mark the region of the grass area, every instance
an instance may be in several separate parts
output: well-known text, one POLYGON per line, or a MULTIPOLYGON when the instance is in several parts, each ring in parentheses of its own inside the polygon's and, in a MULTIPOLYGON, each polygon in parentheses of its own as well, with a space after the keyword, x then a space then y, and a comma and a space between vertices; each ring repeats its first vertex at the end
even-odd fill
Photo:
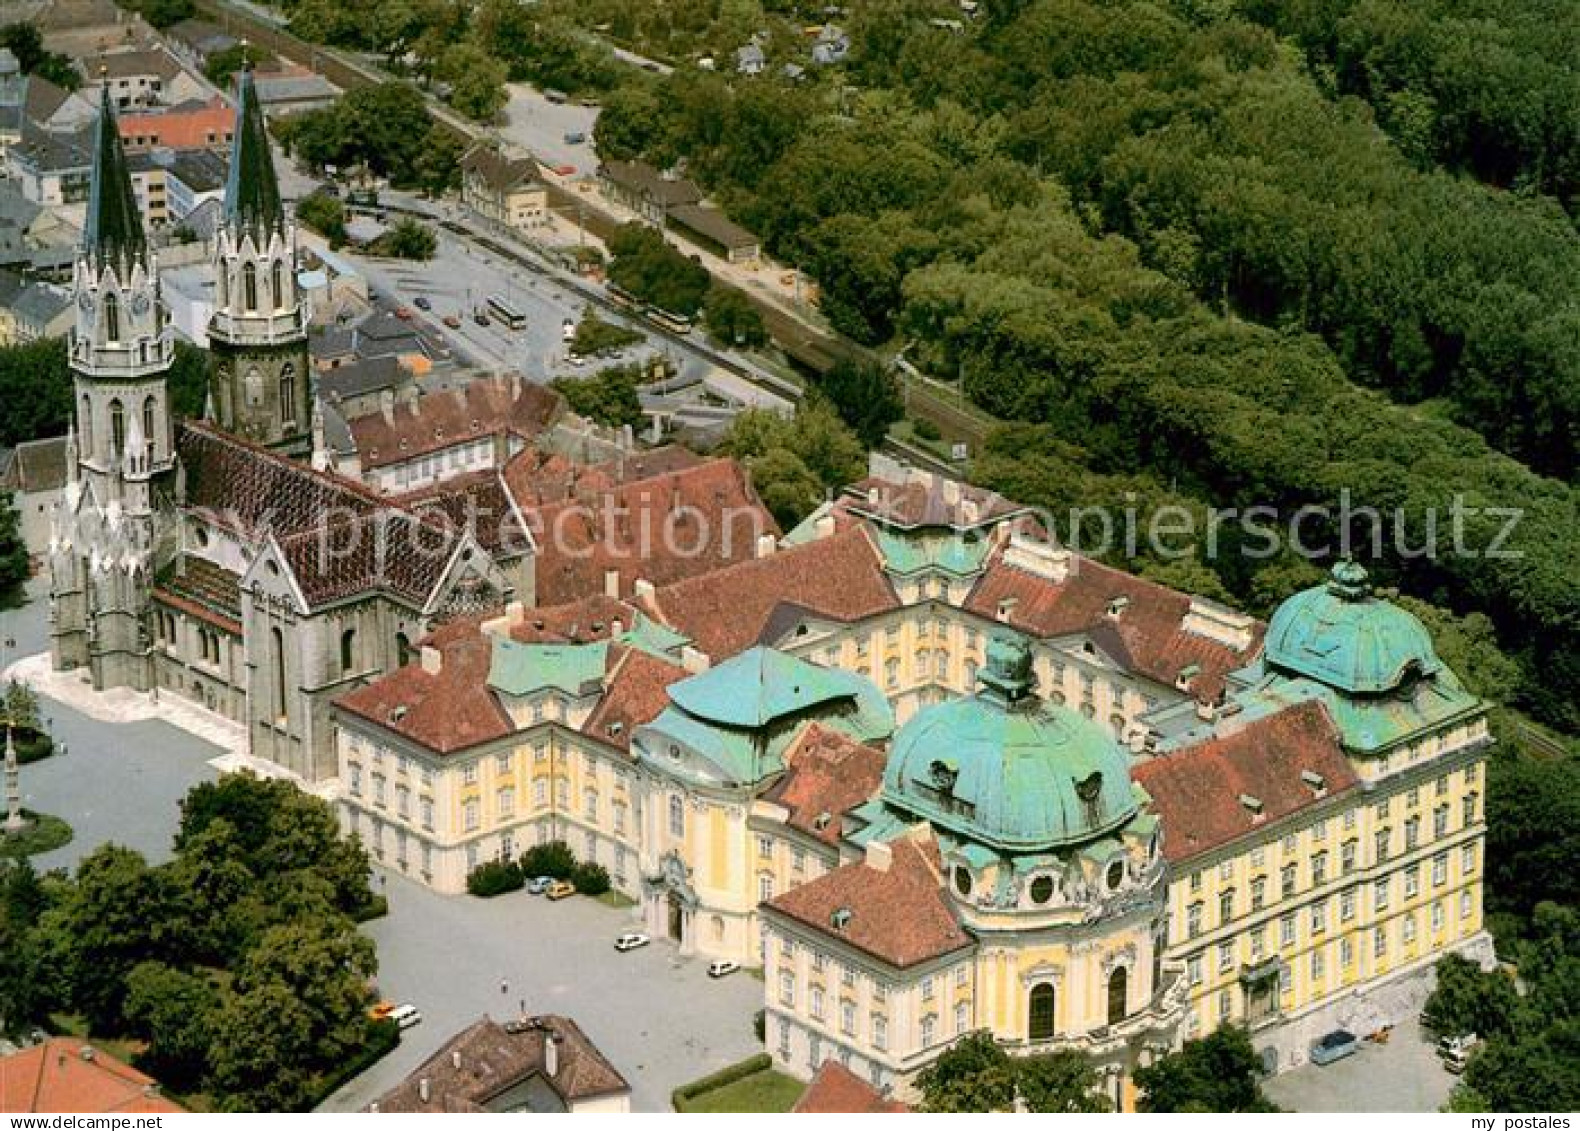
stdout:
POLYGON ((144 1048, 144 1043, 136 1039, 100 1037, 90 1034, 85 1019, 78 1014, 53 1013, 48 1016, 48 1027, 57 1034, 77 1038, 90 1043, 95 1047, 131 1065, 144 1048))
POLYGON ((624 910, 635 906, 637 902, 611 887, 610 890, 592 898, 601 903, 617 910, 624 910))
POLYGON ((788 1113, 804 1091, 806 1084, 769 1067, 712 1090, 677 1102, 677 1111, 689 1113, 788 1113))
POLYGON ((23 858, 55 850, 70 842, 74 835, 72 828, 66 821, 53 815, 37 813, 24 809, 23 814, 31 823, 18 833, 0 833, 0 858, 23 858))

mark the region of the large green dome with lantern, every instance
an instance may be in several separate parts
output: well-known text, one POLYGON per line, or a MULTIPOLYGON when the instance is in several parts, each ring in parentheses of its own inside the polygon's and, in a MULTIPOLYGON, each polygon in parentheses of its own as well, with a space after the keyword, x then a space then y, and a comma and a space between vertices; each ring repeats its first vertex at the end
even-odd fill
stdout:
POLYGON ((1372 594, 1366 570, 1355 562, 1343 561, 1334 566, 1328 582, 1293 595, 1277 609, 1266 632, 1264 662, 1268 668, 1309 678, 1340 691, 1355 695, 1377 695, 1394 691, 1409 679, 1436 675, 1442 667, 1426 628, 1409 612, 1372 594))
POLYGON ((1129 775, 1129 754, 1106 730, 1072 710, 1048 704, 1035 695, 1029 647, 1023 639, 996 635, 989 643, 977 694, 922 710, 897 732, 886 768, 882 798, 889 805, 966 839, 1008 852, 1045 851, 1089 842, 1126 824, 1137 812, 1140 799, 1129 775))

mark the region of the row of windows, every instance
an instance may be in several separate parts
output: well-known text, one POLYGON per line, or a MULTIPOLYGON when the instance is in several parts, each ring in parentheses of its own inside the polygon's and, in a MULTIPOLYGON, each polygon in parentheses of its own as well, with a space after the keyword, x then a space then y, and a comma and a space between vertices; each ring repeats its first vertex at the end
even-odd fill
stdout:
MULTIPOLYGON (((1420 891, 1422 865, 1414 864, 1394 874, 1402 878, 1403 896, 1407 899, 1414 898, 1420 891)), ((1391 875, 1377 880, 1372 884, 1374 912, 1388 908, 1395 877, 1391 875)), ((1218 901, 1218 926, 1225 926, 1233 920, 1237 912, 1235 888, 1221 892, 1218 901)), ((1445 851, 1433 855, 1430 865, 1430 881, 1433 888, 1447 884, 1449 854, 1445 851)), ((1186 936, 1193 939, 1203 932, 1204 904, 1195 901, 1186 909, 1186 936)), ((1460 868, 1462 876, 1472 874, 1476 870, 1478 846, 1471 842, 1460 847, 1460 868)), ((1341 920, 1349 921, 1355 914, 1357 888, 1352 888, 1340 893, 1341 920)), ((1313 934, 1325 929, 1328 900, 1323 900, 1312 905, 1310 910, 1313 934)), ((1265 905, 1265 889, 1258 880, 1252 884, 1251 912, 1261 910, 1265 905)), ((1312 877, 1313 886, 1319 886, 1327 878, 1319 854, 1313 858, 1312 877)), ((1295 886, 1289 875, 1290 866, 1286 866, 1282 894, 1286 900, 1295 894, 1295 886)))

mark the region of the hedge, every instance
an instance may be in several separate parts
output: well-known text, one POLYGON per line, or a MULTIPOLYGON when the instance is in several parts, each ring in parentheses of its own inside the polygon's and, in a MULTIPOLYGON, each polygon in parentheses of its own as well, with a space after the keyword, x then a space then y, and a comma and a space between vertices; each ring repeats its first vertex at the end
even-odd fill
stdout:
POLYGON ((769 1069, 773 1066, 772 1057, 765 1052, 757 1054, 742 1061, 674 1089, 671 1094, 672 1107, 679 1112, 683 1102, 769 1069))
POLYGON ((311 1090, 311 1096, 302 1109, 305 1113, 313 1111, 330 1096, 385 1056, 400 1043, 399 1024, 388 1018, 369 1020, 366 1042, 360 1052, 348 1060, 330 1075, 320 1078, 311 1090))
POLYGON ((519 865, 514 862, 489 861, 476 866, 467 877, 467 890, 472 895, 487 898, 524 888, 525 878, 519 865))

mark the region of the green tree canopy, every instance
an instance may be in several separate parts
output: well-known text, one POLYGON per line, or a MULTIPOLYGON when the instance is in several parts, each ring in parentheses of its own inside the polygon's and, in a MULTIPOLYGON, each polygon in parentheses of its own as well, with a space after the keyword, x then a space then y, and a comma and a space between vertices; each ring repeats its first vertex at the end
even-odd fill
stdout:
POLYGON ((1149 1065, 1137 1069, 1134 1080, 1140 1092, 1137 1109, 1144 1112, 1269 1112, 1278 1110, 1260 1091, 1261 1063, 1244 1028, 1224 1025, 1208 1036, 1187 1041, 1181 1050, 1164 1055, 1149 1065))

